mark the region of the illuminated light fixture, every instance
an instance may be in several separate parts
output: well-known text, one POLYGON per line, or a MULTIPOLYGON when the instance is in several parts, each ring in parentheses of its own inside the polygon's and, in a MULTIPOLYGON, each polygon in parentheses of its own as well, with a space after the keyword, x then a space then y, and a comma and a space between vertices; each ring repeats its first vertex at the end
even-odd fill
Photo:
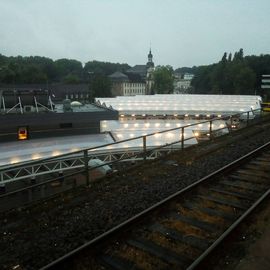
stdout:
POLYGON ((41 157, 41 155, 37 153, 33 154, 31 156, 32 161, 33 160, 40 159, 41 157))
POLYGON ((135 117, 135 114, 130 115, 133 117, 135 117))
POLYGON ((159 138, 157 137, 161 137, 161 134, 160 133, 156 133, 155 132, 154 137, 159 138))
POLYGON ((139 125, 140 124, 136 123, 135 122, 134 127, 138 127, 139 125))
POLYGON ((14 158, 10 159, 10 164, 14 164, 20 162, 20 158, 18 157, 12 157, 14 158))
POLYGON ((207 113, 206 117, 210 117, 209 113, 208 115, 207 113))
POLYGON ((28 138, 28 128, 26 127, 19 127, 18 130, 17 134, 18 136, 18 140, 27 140, 28 138))
POLYGON ((73 152, 78 151, 81 149, 77 147, 75 147, 71 148, 72 153, 73 152))
POLYGON ((223 116, 219 114, 218 116, 219 118, 223 116))
POLYGON ((190 115, 188 114, 183 115, 186 117, 187 117, 190 115))
POLYGON ((132 133, 128 135, 131 137, 132 139, 135 135, 132 133))
POLYGON ((143 114, 141 115, 144 117, 147 115, 143 114))
POLYGON ((145 123, 145 127, 149 127, 150 125, 150 123, 145 123))
POLYGON ((123 138, 123 135, 121 134, 117 134, 118 139, 119 138, 123 138))
POLYGON ((199 114, 196 114, 195 117, 199 117, 199 114))
POLYGON ((220 124, 219 126, 220 128, 224 128, 226 126, 224 124, 220 124))
POLYGON ((201 127, 204 125, 202 124, 197 125, 200 127, 201 127))
POLYGON ((194 134, 196 138, 197 137, 199 136, 199 132, 195 132, 194 134))
POLYGON ((120 117, 124 117, 126 115, 122 114, 121 113, 120 117))
POLYGON ((174 114, 175 117, 179 116, 177 115, 179 114, 174 114))
POLYGON ((158 127, 160 126, 160 123, 156 123, 155 126, 158 127))
POLYGON ((130 124, 124 124, 124 126, 126 129, 129 125, 130 124))
POLYGON ((165 125, 166 127, 170 127, 170 123, 166 123, 165 125))
POLYGON ((181 127, 181 124, 179 123, 176 124, 177 127, 181 127))
POLYGON ((169 132, 169 133, 166 134, 167 139, 168 138, 170 138, 174 137, 174 133, 169 132))
POLYGON ((62 155, 60 154, 62 153, 58 150, 54 150, 56 151, 53 151, 51 155, 54 156, 62 155))

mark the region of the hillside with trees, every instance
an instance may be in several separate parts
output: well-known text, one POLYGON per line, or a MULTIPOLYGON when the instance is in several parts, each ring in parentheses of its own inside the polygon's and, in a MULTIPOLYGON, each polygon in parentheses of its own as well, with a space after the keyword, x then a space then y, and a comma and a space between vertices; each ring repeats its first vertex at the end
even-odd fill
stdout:
POLYGON ((24 57, 20 56, 14 57, 7 57, 0 54, 0 83, 5 84, 33 84, 56 83, 58 82, 63 83, 68 83, 72 84, 77 83, 88 83, 95 73, 96 74, 106 76, 116 71, 121 71, 129 68, 129 65, 125 64, 114 63, 95 61, 87 62, 84 67, 80 61, 69 59, 63 59, 53 60, 49 58, 37 56, 24 57))
MULTIPOLYGON (((173 93, 173 73, 191 73, 195 75, 192 81, 192 93, 201 94, 253 94, 264 95, 261 91, 261 74, 270 74, 270 55, 250 56, 244 56, 243 48, 233 54, 225 52, 219 62, 209 65, 202 66, 184 67, 179 68, 174 71, 171 66, 157 66, 154 72, 154 93, 173 93)), ((97 61, 89 61, 83 66, 81 62, 73 59, 63 59, 53 60, 49 58, 37 56, 24 57, 20 56, 12 57, 8 57, 0 54, 0 84, 42 84, 63 83, 67 84, 88 83, 94 92, 93 95, 105 96, 109 95, 110 82, 107 76, 117 71, 125 71, 131 67, 127 64, 114 63, 97 61)))
POLYGON ((200 66, 193 68, 195 75, 192 81, 193 93, 200 94, 241 94, 250 95, 257 94, 262 95, 261 90, 261 74, 270 74, 270 55, 250 56, 244 56, 243 48, 241 49, 233 55, 231 53, 227 54, 226 51, 219 62, 211 65, 204 66, 200 66))

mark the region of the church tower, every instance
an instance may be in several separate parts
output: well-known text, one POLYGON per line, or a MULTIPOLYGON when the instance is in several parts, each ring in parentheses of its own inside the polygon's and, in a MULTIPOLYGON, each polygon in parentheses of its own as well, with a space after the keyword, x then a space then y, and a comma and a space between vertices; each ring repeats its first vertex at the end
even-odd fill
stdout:
POLYGON ((154 79, 153 75, 154 69, 153 54, 152 56, 151 47, 148 54, 148 61, 146 65, 147 74, 146 75, 146 94, 151 94, 153 93, 154 79))
POLYGON ((151 50, 151 47, 150 50, 148 54, 148 57, 147 68, 151 68, 150 67, 154 68, 153 57, 151 50))

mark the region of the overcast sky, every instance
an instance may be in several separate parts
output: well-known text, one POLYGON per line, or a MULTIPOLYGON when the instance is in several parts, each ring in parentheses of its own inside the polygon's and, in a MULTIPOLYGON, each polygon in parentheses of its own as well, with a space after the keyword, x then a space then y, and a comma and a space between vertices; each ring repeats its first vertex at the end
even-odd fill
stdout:
POLYGON ((155 65, 171 65, 175 68, 185 66, 209 64, 220 60, 224 52, 234 52, 243 47, 245 55, 270 54, 270 0, 0 0, 0 54, 8 56, 25 56, 36 55, 49 57, 53 59, 66 58, 79 60, 83 63, 94 60, 125 63, 132 65, 146 63, 150 44, 151 44, 155 65))

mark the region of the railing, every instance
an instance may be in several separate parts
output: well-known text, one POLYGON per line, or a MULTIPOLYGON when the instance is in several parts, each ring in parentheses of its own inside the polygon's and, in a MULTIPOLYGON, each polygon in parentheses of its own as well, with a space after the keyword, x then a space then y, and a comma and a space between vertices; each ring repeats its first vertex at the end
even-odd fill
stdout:
MULTIPOLYGON (((47 172, 62 172, 71 169, 84 168, 82 167, 88 168, 88 161, 94 158, 100 158, 108 165, 116 161, 121 161, 121 162, 130 160, 134 161, 134 157, 139 156, 143 156, 143 159, 151 159, 158 156, 157 151, 171 151, 175 149, 184 149, 186 146, 186 142, 193 139, 198 139, 198 135, 194 134, 193 136, 186 137, 186 130, 194 127, 195 130, 202 131, 197 127, 208 123, 208 131, 206 135, 211 139, 214 136, 216 136, 217 132, 224 130, 226 134, 228 130, 232 131, 234 127, 233 123, 233 119, 241 119, 241 115, 246 115, 245 121, 245 125, 249 125, 251 119, 250 115, 251 111, 241 113, 229 116, 216 118, 187 125, 182 127, 178 127, 153 133, 102 145, 59 155, 55 157, 51 157, 37 160, 10 165, 0 167, 0 184, 7 183, 15 180, 19 180, 31 177, 32 178, 39 175, 43 175, 47 172), (174 131, 179 131, 179 139, 156 147, 154 146, 147 146, 147 139, 153 136, 157 136, 164 133, 168 133, 174 131), (141 140, 141 147, 129 147, 131 148, 121 147, 124 143, 141 140), (230 123, 220 128, 213 129, 214 122, 222 120, 229 122, 230 123), (120 147, 113 149, 115 145, 120 145, 120 147)), ((254 113, 261 110, 252 111, 254 113)), ((261 117, 261 113, 256 115, 261 117)))
MULTIPOLYGON (((183 149, 188 146, 187 142, 199 138, 194 134, 188 138, 185 131, 193 127, 198 130, 199 125, 208 124, 208 130, 204 130, 205 134, 208 139, 225 134, 234 130, 234 120, 238 119, 239 128, 247 126, 251 123, 251 120, 260 120, 263 112, 259 109, 253 111, 249 111, 229 116, 215 118, 200 122, 157 132, 124 140, 106 144, 81 150, 75 151, 71 153, 63 154, 56 157, 26 162, 13 165, 4 166, 0 167, 0 185, 4 191, 6 184, 21 180, 32 180, 35 184, 18 190, 21 191, 27 190, 51 183, 63 179, 63 172, 71 171, 72 173, 64 176, 66 178, 79 174, 84 175, 86 185, 90 184, 90 177, 89 172, 105 165, 115 166, 115 165, 125 161, 144 161, 148 159, 153 159, 171 151, 183 149), (174 141, 156 147, 152 146, 147 146, 147 140, 151 136, 156 136, 160 134, 166 133, 179 130, 179 137, 174 141), (135 140, 141 140, 141 147, 108 149, 135 140), (49 175, 47 174, 60 173, 62 176, 47 180, 39 183, 35 183, 35 179, 39 176, 49 175), (89 168, 89 161, 96 158, 101 159, 105 164, 89 168), (227 124, 220 128, 213 128, 214 123, 221 120, 226 121, 227 124)), ((14 193, 19 191, 13 191, 5 194, 0 195, 0 199, 14 193)))

